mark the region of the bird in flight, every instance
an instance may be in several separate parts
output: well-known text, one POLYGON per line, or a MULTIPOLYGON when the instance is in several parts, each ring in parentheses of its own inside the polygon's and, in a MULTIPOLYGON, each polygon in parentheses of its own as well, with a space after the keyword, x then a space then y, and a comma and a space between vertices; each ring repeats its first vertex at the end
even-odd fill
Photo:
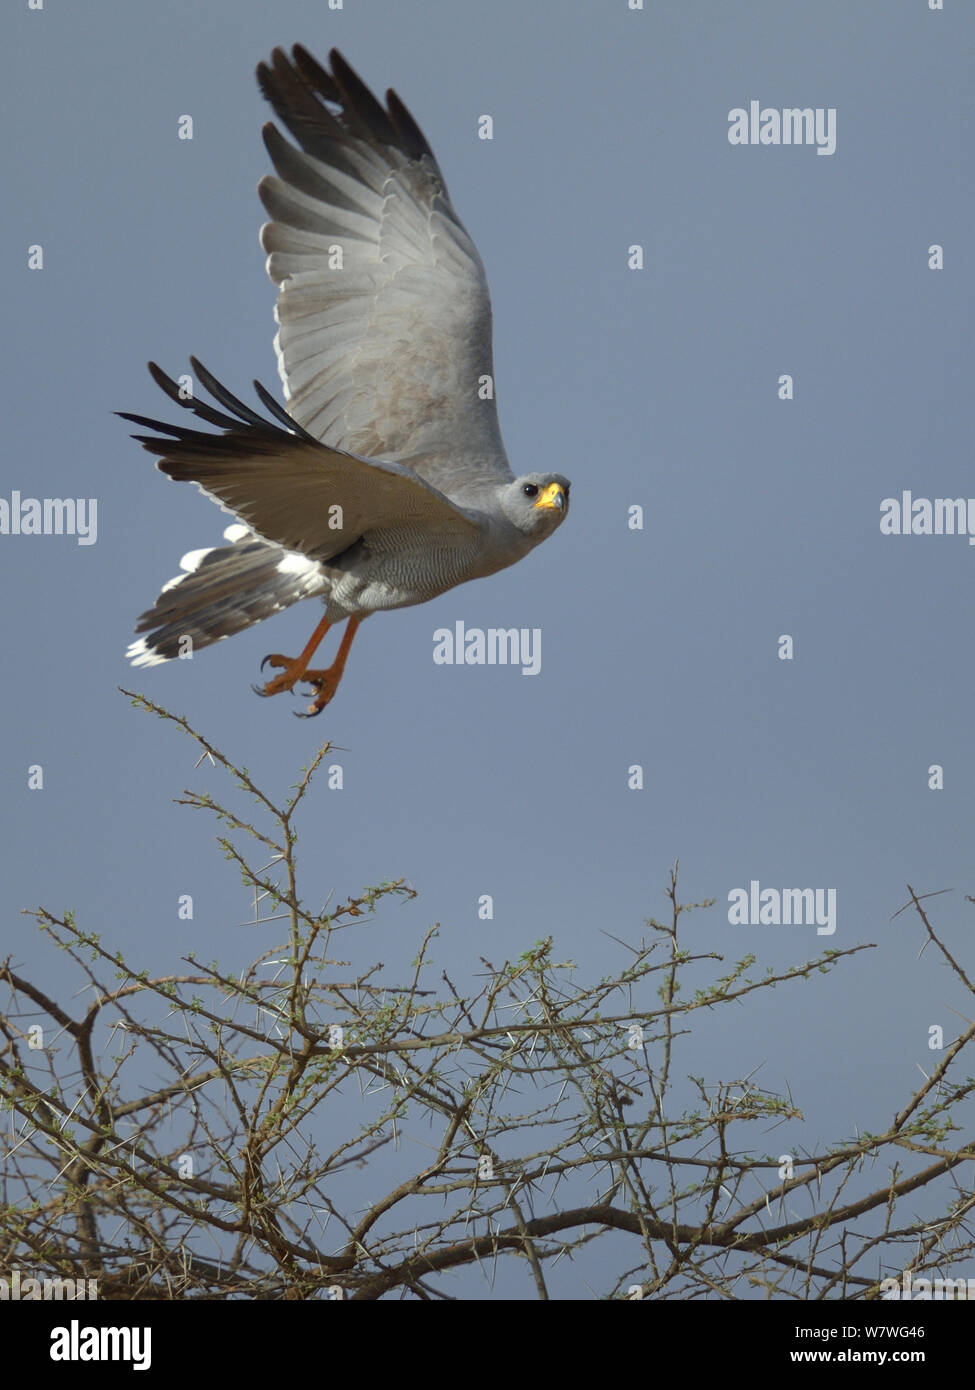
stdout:
POLYGON ((142 635, 126 652, 135 666, 149 666, 184 655, 245 629, 303 598, 321 598, 325 613, 298 657, 270 654, 262 664, 280 671, 255 691, 272 696, 306 682, 315 694, 306 715, 317 715, 335 694, 358 626, 372 612, 424 603, 460 583, 490 575, 518 561, 555 530, 568 512, 570 482, 559 473, 531 472, 515 478, 504 451, 494 402, 491 304, 481 257, 455 212, 433 152, 403 102, 389 89, 384 107, 334 48, 328 70, 297 44, 289 55, 279 48, 257 70, 259 87, 297 147, 270 122, 262 132, 276 174, 263 177, 258 191, 270 219, 260 230, 270 278, 277 287, 275 348, 287 403, 283 408, 257 380, 254 386, 266 416, 239 400, 192 356, 195 378, 221 409, 196 398, 194 385, 174 381, 152 362, 149 372, 167 396, 217 433, 120 411, 122 417, 154 432, 135 435, 171 479, 190 481, 238 520, 224 532, 225 546, 191 552, 135 628, 142 635), (347 621, 335 659, 326 669, 311 669, 313 654, 330 627, 347 621))

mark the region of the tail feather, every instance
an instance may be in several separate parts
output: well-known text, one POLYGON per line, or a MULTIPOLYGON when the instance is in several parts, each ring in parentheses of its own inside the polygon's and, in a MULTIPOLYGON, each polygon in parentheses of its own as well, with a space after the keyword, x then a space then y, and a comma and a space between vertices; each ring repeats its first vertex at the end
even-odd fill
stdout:
POLYGON ((139 617, 135 632, 149 634, 130 644, 126 654, 135 667, 155 665, 207 646, 259 622, 302 599, 327 592, 329 582, 319 563, 256 537, 246 528, 236 524, 225 531, 225 538, 234 542, 228 546, 191 552, 180 560, 184 572, 166 583, 153 606, 139 617))

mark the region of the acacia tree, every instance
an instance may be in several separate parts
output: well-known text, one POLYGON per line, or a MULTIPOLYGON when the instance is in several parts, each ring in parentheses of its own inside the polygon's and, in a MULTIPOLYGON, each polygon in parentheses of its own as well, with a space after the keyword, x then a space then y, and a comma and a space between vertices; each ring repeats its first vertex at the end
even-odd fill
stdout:
MULTIPOLYGON (((752 979, 752 955, 726 969, 718 952, 691 952, 684 943, 686 915, 712 903, 680 903, 676 865, 669 881, 669 914, 624 950, 626 963, 609 978, 582 984, 546 938, 513 962, 487 963, 475 989, 434 974, 431 927, 420 943, 408 978, 390 982, 376 963, 353 970, 343 958, 346 934, 410 888, 402 881, 383 883, 327 910, 312 911, 299 890, 296 823, 329 745, 324 745, 281 806, 185 721, 138 695, 133 701, 183 730, 257 807, 249 819, 204 792, 186 791, 178 802, 216 817, 220 844, 253 893, 271 903, 287 937, 242 969, 186 959, 186 970, 154 978, 68 915, 37 908, 32 917, 70 957, 87 989, 84 1007, 69 1009, 7 959, 0 969, 9 996, 0 1019, 0 1093, 7 1120, 1 1140, 0 1276, 16 1267, 35 1279, 96 1280, 100 1299, 455 1297, 451 1272, 478 1267, 491 1282, 506 1260, 529 1272, 538 1298, 548 1298, 552 1270, 563 1257, 584 1258, 597 1293, 614 1298, 756 1297, 874 1299, 886 1274, 946 1275, 972 1252, 972 1143, 951 1140, 971 1129, 972 1078, 961 1075, 975 1023, 961 1033, 886 1128, 792 1160, 756 1152, 753 1126, 801 1115, 794 1103, 744 1080, 691 1079, 696 1101, 670 1111, 679 1086, 678 1050, 698 1011, 725 1009, 759 991, 825 974, 869 945, 827 951, 804 965, 752 979), (915 1197, 923 1188, 937 1212, 918 1218, 915 1197), (687 996, 679 988, 686 977, 705 979, 687 996), (363 1168, 374 1195, 363 1205, 363 1168)), ((935 933, 921 898, 911 888, 909 905, 963 988, 975 994, 970 978, 935 933)))

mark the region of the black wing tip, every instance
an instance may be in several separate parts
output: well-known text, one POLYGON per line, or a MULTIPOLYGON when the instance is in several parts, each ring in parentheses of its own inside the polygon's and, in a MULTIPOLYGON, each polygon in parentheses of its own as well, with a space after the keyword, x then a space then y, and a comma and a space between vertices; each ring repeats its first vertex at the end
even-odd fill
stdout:
MULTIPOLYGON (((349 79, 354 82, 363 82, 357 72, 352 67, 338 48, 333 46, 329 51, 328 58, 332 71, 333 80, 340 77, 349 79)), ((310 60, 312 64, 317 65, 309 53, 299 45, 295 45, 296 56, 300 49, 302 56, 301 61, 307 64, 310 60)))
MULTIPOLYGON (((311 52, 302 45, 297 43, 292 46, 292 57, 295 67, 314 85, 319 86, 326 92, 335 90, 335 77, 314 56, 311 52)), ((334 68, 336 61, 341 65, 348 66, 337 48, 333 47, 329 53, 329 60, 334 68)))
POLYGON ((140 427, 153 430, 155 434, 132 433, 130 437, 138 442, 149 452, 159 455, 177 441, 185 432, 180 427, 135 413, 116 411, 117 416, 140 427))
POLYGON ((147 364, 148 371, 154 382, 163 389, 166 393, 171 395, 174 390, 178 393, 178 387, 175 380, 168 375, 156 362, 150 360, 147 364))
MULTIPOLYGON (((385 92, 386 104, 381 102, 336 46, 327 53, 330 69, 322 65, 302 44, 293 44, 290 55, 281 47, 274 47, 268 60, 258 63, 255 74, 262 94, 294 136, 310 138, 309 125, 320 123, 319 135, 334 138, 339 133, 335 128, 336 119, 345 134, 398 149, 410 159, 428 158, 437 165, 431 147, 402 99, 390 88, 385 92), (341 109, 338 118, 322 104, 323 100, 341 109)), ((264 143, 271 150, 268 140, 283 139, 270 121, 263 128, 264 143)))
MULTIPOLYGON (((319 441, 299 424, 259 381, 254 381, 257 397, 273 418, 265 419, 228 390, 204 365, 197 356, 190 354, 189 361, 198 382, 223 408, 226 414, 192 395, 182 395, 176 381, 151 360, 147 365, 151 376, 167 397, 205 422, 223 431, 224 437, 240 435, 242 428, 266 439, 281 436, 286 432, 293 438, 318 446, 319 441)), ((202 444, 208 439, 215 441, 220 436, 210 436, 133 412, 115 411, 116 416, 142 427, 151 429, 180 441, 194 440, 202 444)), ((131 436, 148 448, 172 442, 140 434, 131 436)))

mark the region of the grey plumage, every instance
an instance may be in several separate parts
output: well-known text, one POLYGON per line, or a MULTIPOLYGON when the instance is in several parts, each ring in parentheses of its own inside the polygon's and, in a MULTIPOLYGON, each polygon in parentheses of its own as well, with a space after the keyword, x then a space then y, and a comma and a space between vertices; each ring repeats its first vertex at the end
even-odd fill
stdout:
MULTIPOLYGON (((272 220, 260 232, 271 280, 278 285, 276 353, 288 403, 285 410, 255 382, 267 418, 235 397, 192 357, 193 372, 222 410, 189 395, 152 363, 149 371, 168 397, 219 433, 123 414, 154 433, 136 435, 171 479, 191 481, 243 523, 228 530, 229 546, 184 556, 184 571, 140 619, 129 655, 140 666, 173 658, 187 641, 198 648, 232 634, 307 596, 325 599, 327 624, 426 601, 456 584, 485 576, 515 562, 554 530, 568 510, 569 483, 560 473, 529 473, 515 480, 503 450, 493 393, 490 299, 481 259, 452 207, 441 172, 418 126, 392 90, 384 109, 334 49, 329 72, 296 45, 290 59, 279 49, 257 70, 260 88, 301 149, 294 149, 271 124, 263 134, 277 175, 264 177, 258 189, 272 220)), ((266 694, 292 686, 308 665, 275 658, 289 673, 268 684, 266 694)))

